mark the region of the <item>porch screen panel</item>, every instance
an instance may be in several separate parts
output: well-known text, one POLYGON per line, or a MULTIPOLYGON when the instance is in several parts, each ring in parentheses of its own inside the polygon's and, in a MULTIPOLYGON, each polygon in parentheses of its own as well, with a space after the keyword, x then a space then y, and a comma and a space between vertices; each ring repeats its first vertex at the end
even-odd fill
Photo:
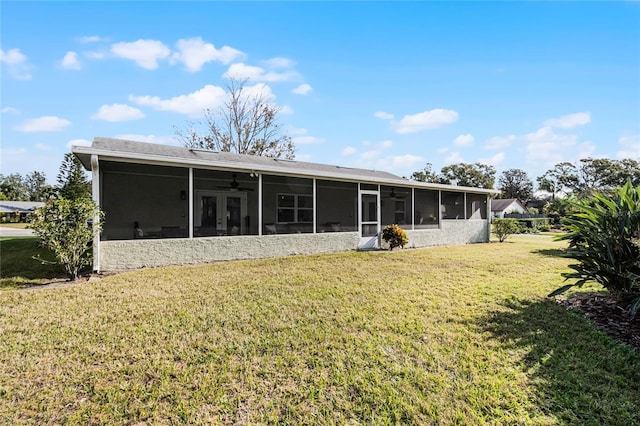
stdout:
POLYGON ((358 187, 357 183, 316 180, 316 199, 317 219, 316 232, 320 233, 325 232, 350 232, 357 231, 357 215, 358 187))
POLYGON ((249 173, 243 172, 226 171, 199 169, 194 169, 194 196, 193 200, 194 228, 194 237, 253 235, 258 235, 258 177, 249 173))
POLYGON ((263 185, 263 235, 276 234, 313 233, 313 179, 268 175, 263 175, 262 179, 263 185))
POLYGON ((411 229, 412 203, 412 198, 411 189, 398 187, 381 186, 381 215, 382 227, 391 224, 396 224, 405 229, 411 229))
POLYGON ((446 220, 451 219, 465 219, 464 192, 452 192, 442 191, 442 218, 446 220))
POLYGON ((101 161, 100 166, 102 177, 101 206, 105 213, 103 230, 101 236, 101 240, 120 240, 144 238, 188 238, 188 169, 184 168, 101 161))
POLYGON ((434 229, 439 227, 439 192, 434 190, 415 189, 415 206, 414 229, 434 229))
POLYGON ((486 219, 487 205, 487 196, 482 194, 477 194, 467 193, 466 200, 467 198, 467 219, 486 219))

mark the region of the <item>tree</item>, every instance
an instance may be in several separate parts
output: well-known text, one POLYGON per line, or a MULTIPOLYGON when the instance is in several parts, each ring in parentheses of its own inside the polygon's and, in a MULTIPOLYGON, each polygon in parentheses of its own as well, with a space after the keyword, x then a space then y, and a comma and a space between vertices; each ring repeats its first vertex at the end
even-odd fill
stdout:
POLYGON ((5 195, 8 200, 17 201, 29 201, 29 196, 28 189, 24 179, 19 173, 13 173, 7 176, 0 175, 0 191, 5 195))
POLYGON ((498 181, 498 187, 502 192, 501 198, 509 199, 510 198, 516 198, 525 203, 533 197, 533 183, 526 172, 520 169, 510 169, 503 172, 498 181))
POLYGON ((492 232, 496 235, 501 243, 505 241, 510 235, 517 233, 519 229, 518 220, 511 218, 494 218, 492 226, 493 230, 492 232))
POLYGON ((440 178, 443 183, 449 183, 455 181, 458 185, 463 186, 493 189, 495 180, 495 168, 492 166, 479 163, 470 164, 468 163, 461 163, 447 166, 442 168, 440 178))
POLYGON ((25 177, 24 181, 27 188, 27 194, 29 201, 45 201, 54 191, 53 186, 46 184, 46 177, 44 173, 36 171, 33 171, 25 177))
POLYGON ((202 123, 189 123, 189 128, 185 131, 175 131, 185 146, 193 148, 279 158, 294 159, 295 147, 290 136, 281 135, 281 128, 277 121, 281 109, 270 103, 268 98, 265 94, 265 85, 257 85, 251 88, 246 87, 246 80, 240 80, 232 78, 227 87, 227 99, 221 107, 213 111, 205 109, 205 122, 206 134, 201 134, 196 127, 202 126, 202 123))
POLYGON ((426 163, 425 168, 422 170, 417 171, 412 173, 409 179, 420 182, 441 183, 439 177, 436 173, 432 171, 432 163, 426 163))
POLYGON ((562 162, 555 165, 553 169, 548 170, 545 174, 537 178, 539 189, 546 191, 552 194, 552 200, 555 200, 557 195, 561 193, 566 194, 570 193, 578 184, 579 180, 576 167, 571 162, 562 162))
POLYGON ((100 232, 103 214, 93 200, 86 198, 68 199, 61 197, 59 198, 50 198, 43 207, 37 208, 31 217, 30 226, 41 240, 42 244, 54 253, 58 262, 63 265, 66 272, 72 280, 76 280, 81 268, 91 264, 90 243, 95 233, 100 232), (100 218, 97 224, 93 221, 96 217, 100 218))
POLYGON ((81 198, 90 198, 91 194, 91 187, 82 164, 73 153, 66 153, 62 163, 57 177, 58 187, 58 192, 61 197, 74 200, 81 198))

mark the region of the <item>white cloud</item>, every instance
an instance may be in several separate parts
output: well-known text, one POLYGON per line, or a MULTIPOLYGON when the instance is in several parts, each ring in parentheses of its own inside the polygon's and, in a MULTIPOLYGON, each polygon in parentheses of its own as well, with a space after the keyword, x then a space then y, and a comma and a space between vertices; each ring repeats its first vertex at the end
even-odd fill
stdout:
POLYGON ((563 116, 556 118, 547 120, 542 124, 546 127, 550 127, 564 129, 572 129, 578 126, 587 124, 591 122, 591 117, 590 112, 580 112, 563 116))
POLYGON ((294 114, 294 111, 292 107, 288 105, 284 105, 280 107, 279 108, 279 113, 285 115, 290 115, 294 114))
POLYGON ((135 120, 144 118, 145 114, 138 109, 128 105, 115 103, 111 105, 102 105, 96 113, 90 117, 93 119, 113 122, 118 122, 135 120))
POLYGON ((276 57, 270 59, 263 62, 266 67, 271 68, 292 68, 295 64, 293 61, 287 58, 283 57, 276 57))
POLYGON ((290 127, 289 129, 288 127, 287 133, 291 135, 304 135, 308 133, 308 130, 304 128, 298 128, 290 127))
POLYGON ((41 151, 48 151, 52 148, 50 146, 45 144, 39 143, 35 145, 36 150, 41 151))
POLYGON ((392 122, 392 125, 398 134, 404 134, 415 133, 424 130, 431 129, 455 122, 458 117, 458 112, 451 110, 439 109, 435 109, 411 115, 406 115, 398 122, 392 122))
POLYGON ((174 136, 170 136, 168 135, 164 136, 160 136, 149 134, 150 135, 132 134, 119 134, 114 137, 117 139, 145 142, 150 143, 170 145, 174 145, 175 146, 180 145, 180 141, 174 136))
POLYGON ((10 76, 18 80, 29 80, 32 78, 31 71, 32 67, 28 62, 27 56, 21 53, 20 49, 11 49, 7 51, 0 49, 0 62, 6 64, 6 66, 10 76))
POLYGON ((27 120, 14 128, 14 130, 22 132, 47 132, 60 131, 72 124, 70 121, 54 116, 44 116, 37 118, 27 120))
POLYGON ((309 136, 299 136, 297 137, 292 138, 292 141, 296 144, 311 144, 324 143, 326 139, 317 137, 309 136))
POLYGON ((472 146, 475 140, 474 136, 470 134, 461 134, 454 141, 455 146, 466 147, 472 146))
POLYGON ((380 111, 374 113, 374 116, 378 118, 386 120, 390 120, 394 118, 394 115, 386 112, 380 111))
MULTIPOLYGON (((139 105, 148 106, 161 111, 170 111, 189 115, 193 117, 202 116, 205 109, 209 109, 217 107, 223 104, 226 99, 226 91, 220 87, 212 85, 206 85, 201 89, 186 95, 182 95, 167 99, 161 99, 157 96, 139 96, 129 95, 129 100, 139 105)), ((255 86, 250 87, 246 87, 247 92, 251 92, 255 86)))
POLYGON ((621 150, 617 151, 616 156, 619 159, 625 159, 629 158, 633 159, 640 160, 640 133, 635 135, 631 135, 620 137, 618 141, 622 148, 621 150))
POLYGON ((478 159, 478 163, 479 162, 483 164, 494 166, 498 166, 499 165, 504 161, 505 157, 505 153, 504 152, 501 152, 497 153, 491 157, 478 159))
POLYGON ((261 67, 247 65, 243 63, 236 63, 231 65, 223 77, 227 78, 246 79, 252 81, 277 82, 288 81, 299 77, 298 73, 294 71, 284 71, 280 72, 276 71, 268 71, 261 67))
POLYGON ((217 61, 227 64, 237 59, 245 56, 243 52, 232 48, 228 46, 224 46, 220 49, 216 49, 213 44, 204 42, 200 36, 188 39, 180 39, 176 44, 176 50, 171 57, 172 63, 178 62, 182 62, 189 71, 194 72, 200 71, 205 63, 217 61))
POLYGON ((517 138, 515 135, 510 135, 506 136, 496 136, 489 139, 485 142, 485 149, 493 150, 502 149, 509 147, 517 138))
POLYGON ((76 70, 80 70, 81 68, 77 53, 73 51, 68 51, 65 55, 61 62, 61 67, 65 69, 76 70))
POLYGON ((171 52, 169 48, 161 42, 156 40, 148 40, 140 39, 134 42, 124 42, 116 43, 111 46, 111 52, 116 56, 131 60, 135 62, 139 66, 146 69, 152 70, 158 68, 158 60, 168 58, 171 52))
POLYGON ((79 38, 78 41, 83 44, 95 43, 100 42, 106 41, 108 40, 99 36, 85 36, 79 38))
POLYGON ((527 161, 531 163, 541 164, 548 166, 556 164, 563 161, 567 161, 569 153, 576 153, 578 146, 577 135, 571 134, 556 134, 551 127, 545 126, 534 132, 526 134, 522 138, 526 144, 527 161))
POLYGON ((66 143, 67 148, 69 148, 69 149, 73 146, 90 146, 92 142, 86 139, 72 139, 66 143))
POLYGON ((105 54, 104 52, 92 51, 85 51, 87 52, 83 52, 83 55, 88 58, 97 60, 104 59, 106 55, 105 54))
POLYGON ((395 156, 391 157, 390 162, 385 162, 384 166, 390 167, 392 169, 402 169, 409 170, 414 169, 425 161, 422 157, 410 154, 404 154, 406 155, 395 156))
POLYGON ((341 155, 343 156, 347 156, 355 154, 357 151, 357 149, 353 147, 350 146, 346 146, 342 151, 341 155))
POLYGON ((313 89, 311 85, 305 83, 300 85, 292 90, 292 93, 302 95, 306 95, 310 93, 313 89))
POLYGON ((453 164, 462 163, 466 162, 465 161, 459 152, 450 152, 448 148, 441 148, 436 151, 440 154, 445 156, 444 159, 444 163, 448 165, 453 164))
POLYGON ((382 149, 387 149, 393 147, 393 142, 390 140, 385 140, 383 141, 379 142, 377 146, 382 149))
POLYGON ((375 159, 379 157, 381 154, 378 150, 369 150, 371 151, 366 151, 361 154, 360 159, 364 161, 370 161, 375 159))
POLYGON ((19 114, 20 112, 19 110, 13 107, 12 107, 6 106, 8 107, 3 107, 1 111, 2 113, 6 113, 19 114))

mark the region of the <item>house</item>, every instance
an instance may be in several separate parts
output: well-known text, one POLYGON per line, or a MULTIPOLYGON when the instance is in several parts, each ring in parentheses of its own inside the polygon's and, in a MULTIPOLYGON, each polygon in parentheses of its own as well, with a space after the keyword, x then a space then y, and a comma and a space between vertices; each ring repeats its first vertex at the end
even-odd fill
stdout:
POLYGON ((3 219, 3 222, 5 217, 9 219, 15 218, 15 216, 19 216, 19 221, 25 221, 27 215, 34 212, 35 208, 41 207, 45 204, 44 202, 22 201, 14 201, 0 200, 0 215, 3 219))
POLYGON ((94 238, 94 269, 98 271, 180 264, 379 248, 381 231, 386 224, 397 223, 407 231, 411 247, 482 242, 490 241, 489 198, 498 191, 457 186, 415 182, 381 171, 210 151, 97 137, 90 146, 73 146, 72 151, 92 174, 92 196, 105 213, 102 232, 94 238))
POLYGON ((526 214, 527 211, 524 205, 517 199, 512 198, 510 199, 495 199, 491 200, 491 217, 504 218, 506 214, 510 214, 514 213, 519 214, 526 214))

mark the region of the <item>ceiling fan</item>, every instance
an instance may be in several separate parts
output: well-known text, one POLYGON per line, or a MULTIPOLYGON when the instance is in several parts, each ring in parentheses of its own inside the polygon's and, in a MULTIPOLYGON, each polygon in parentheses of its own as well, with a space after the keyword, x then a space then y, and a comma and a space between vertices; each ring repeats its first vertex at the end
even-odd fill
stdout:
POLYGON ((402 195, 397 195, 395 192, 395 188, 393 187, 391 187, 391 191, 388 196, 382 198, 395 199, 403 199, 406 197, 402 195))
POLYGON ((228 187, 226 186, 220 186, 217 188, 221 189, 225 189, 233 192, 242 191, 255 191, 253 190, 255 189, 251 188, 240 187, 240 185, 237 181, 237 174, 233 172, 232 177, 232 181, 230 182, 228 187))

